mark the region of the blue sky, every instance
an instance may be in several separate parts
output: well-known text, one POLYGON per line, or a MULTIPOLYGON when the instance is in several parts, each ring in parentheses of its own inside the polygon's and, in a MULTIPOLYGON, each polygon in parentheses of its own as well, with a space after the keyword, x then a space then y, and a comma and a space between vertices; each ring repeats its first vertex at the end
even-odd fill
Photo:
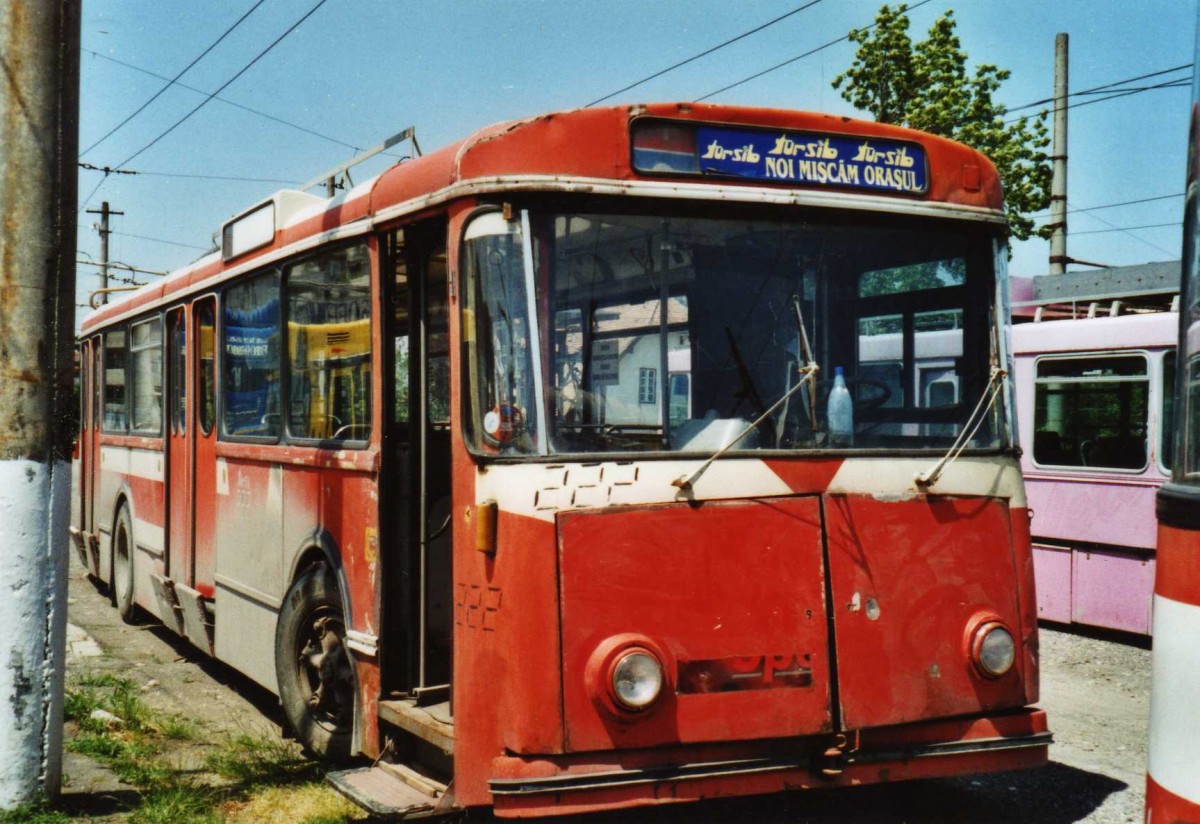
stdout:
MULTIPOLYGON (((151 270, 169 270, 199 257, 224 219, 279 189, 299 184, 411 124, 425 152, 447 144, 488 123, 585 104, 805 4, 802 0, 328 0, 306 21, 186 122, 124 166, 143 174, 109 176, 85 205, 97 209, 103 199, 125 215, 111 219, 110 258, 151 270), (216 175, 256 180, 214 180, 186 175, 216 175)), ((919 39, 939 14, 952 8, 971 64, 994 63, 1013 72, 997 97, 1011 109, 1051 96, 1055 33, 1070 33, 1070 88, 1080 91, 1186 64, 1193 60, 1196 0, 934 0, 911 11, 912 34, 919 39)), ((1171 87, 1070 109, 1068 204, 1072 211, 1155 197, 1152 202, 1069 214, 1069 256, 1112 266, 1179 258, 1189 90, 1171 87)), ((173 78, 250 8, 255 0, 88 0, 83 21, 81 148, 89 147, 165 85, 144 71, 173 78)), ((610 102, 693 100, 871 24, 881 0, 820 0, 815 5, 741 41, 613 98, 610 102)), ((711 98, 711 102, 856 114, 829 83, 852 62, 854 46, 844 41, 711 98)), ((221 86, 316 4, 318 0, 267 0, 179 81, 207 93, 221 86)), ((202 101, 206 95, 176 86, 81 159, 98 167, 121 164, 202 101)), ((1010 271, 1017 276, 1045 272, 1048 243, 1017 243, 1010 271)), ((80 258, 99 257, 96 215, 80 214, 80 258)), ((80 266, 79 302, 98 284, 94 267, 80 266)), ((88 198, 102 178, 99 172, 80 170, 80 198, 88 198)), ((1191 75, 1186 70, 1133 84, 1138 87, 1191 75)), ((381 169, 378 161, 356 174, 356 181, 381 169)))

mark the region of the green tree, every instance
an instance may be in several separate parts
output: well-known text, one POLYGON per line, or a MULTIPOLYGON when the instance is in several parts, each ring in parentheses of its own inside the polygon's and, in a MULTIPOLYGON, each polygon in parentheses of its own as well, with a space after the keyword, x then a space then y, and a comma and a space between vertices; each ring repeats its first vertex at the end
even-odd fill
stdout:
POLYGON ((908 7, 902 3, 894 9, 886 5, 880 9, 873 28, 852 30, 848 38, 859 46, 852 66, 833 80, 833 85, 850 104, 873 115, 877 121, 910 127, 957 140, 985 153, 996 166, 1002 180, 1011 236, 1020 239, 1049 235, 1048 227, 1035 228, 1029 214, 1047 208, 1050 200, 1051 168, 1046 150, 1050 142, 1046 125, 1047 112, 1005 124, 1007 109, 992 97, 1012 72, 987 63, 977 66, 973 75, 967 75, 966 54, 956 33, 953 12, 948 10, 930 28, 927 39, 914 44, 909 35, 908 7))

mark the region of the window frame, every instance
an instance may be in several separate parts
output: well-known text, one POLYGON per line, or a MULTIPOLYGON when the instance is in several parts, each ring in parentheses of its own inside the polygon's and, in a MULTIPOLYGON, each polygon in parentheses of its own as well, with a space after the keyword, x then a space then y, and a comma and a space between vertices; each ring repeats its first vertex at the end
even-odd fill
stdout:
POLYGON ((99 420, 101 433, 122 436, 130 435, 130 345, 130 337, 129 324, 123 322, 106 328, 99 332, 98 337, 101 341, 100 352, 100 379, 98 383, 100 394, 99 400, 100 410, 99 420), (106 402, 105 397, 108 386, 108 335, 121 331, 125 336, 124 354, 122 368, 124 376, 123 391, 123 427, 114 429, 106 424, 106 402))
MULTIPOLYGON (((1031 437, 1036 437, 1036 418, 1038 385, 1051 380, 1038 378, 1038 367, 1044 361, 1055 361, 1128 357, 1141 357, 1146 369, 1142 380, 1146 383, 1147 405, 1145 424, 1145 436, 1146 450, 1142 466, 1136 469, 1128 468, 1043 463, 1038 461, 1033 442, 1029 446, 1029 454, 1032 465, 1039 469, 1062 472, 1081 472, 1087 474, 1115 474, 1134 476, 1145 474, 1151 466, 1150 453, 1153 441, 1152 424, 1154 417, 1153 400, 1151 396, 1154 383, 1154 368, 1150 351, 1143 348, 1133 349, 1076 351, 1040 355, 1034 358, 1032 368, 1033 381, 1032 424, 1031 437)), ((1133 382, 1138 379, 1118 378, 1101 382, 1133 382)), ((1072 382, 1085 382, 1079 379, 1065 379, 1072 382)))
POLYGON ((374 399, 376 379, 376 314, 374 277, 375 267, 369 236, 361 236, 343 242, 324 245, 276 265, 280 273, 280 309, 282 344, 280 348, 281 362, 281 423, 280 442, 310 448, 363 450, 368 448, 378 425, 376 421, 374 399), (367 285, 369 350, 367 354, 369 374, 366 387, 366 406, 371 419, 365 437, 352 439, 311 438, 293 433, 291 427, 291 405, 292 369, 289 331, 290 311, 288 296, 288 282, 291 270, 307 262, 329 256, 358 245, 365 252, 368 268, 367 285))
POLYGON ((226 381, 228 369, 226 347, 226 309, 229 291, 245 286, 255 279, 276 272, 279 278, 276 293, 280 302, 279 315, 279 332, 282 336, 286 327, 285 310, 283 306, 283 263, 275 263, 245 274, 223 285, 215 308, 214 351, 217 361, 214 371, 214 388, 216 403, 214 427, 219 442, 267 445, 286 444, 284 419, 287 400, 286 393, 286 376, 284 372, 284 346, 277 347, 276 364, 279 376, 278 396, 280 411, 279 427, 275 435, 249 435, 230 433, 226 426, 226 381))
POLYGON ((1166 438, 1167 433, 1164 423, 1167 403, 1172 405, 1172 425, 1171 435, 1177 436, 1179 404, 1175 394, 1175 386, 1178 378, 1179 356, 1177 347, 1174 346, 1161 350, 1155 366, 1155 385, 1158 391, 1157 401, 1153 406, 1153 414, 1155 426, 1155 466, 1166 479, 1171 477, 1172 469, 1164 460, 1164 456, 1170 455, 1173 464, 1177 458, 1174 447, 1175 436, 1168 442, 1166 438), (1169 383, 1166 379, 1166 362, 1169 357, 1175 357, 1175 373, 1169 383))

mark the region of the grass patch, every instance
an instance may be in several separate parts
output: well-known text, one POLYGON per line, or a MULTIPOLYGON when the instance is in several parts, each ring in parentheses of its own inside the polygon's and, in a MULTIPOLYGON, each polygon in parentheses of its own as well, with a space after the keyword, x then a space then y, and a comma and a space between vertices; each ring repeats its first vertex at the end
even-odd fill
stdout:
POLYGON ((217 751, 207 756, 206 765, 211 772, 244 788, 285 785, 320 780, 323 774, 323 766, 304 757, 295 745, 266 737, 259 737, 243 734, 230 739, 217 751))
POLYGON ((69 824, 70 818, 64 813, 51 809, 47 801, 42 797, 30 803, 8 811, 0 811, 0 824, 69 824))
MULTIPOLYGON (((69 748, 109 767, 123 782, 138 789, 142 797, 128 817, 129 824, 219 824, 226 821, 242 824, 339 824, 362 819, 363 813, 323 784, 324 766, 303 756, 298 746, 266 734, 233 736, 208 753, 199 772, 176 763, 180 750, 167 743, 196 739, 200 730, 195 722, 176 714, 164 713, 149 706, 134 681, 114 675, 84 676, 72 682, 66 693, 65 715, 78 726, 77 734, 66 743, 69 748), (120 719, 92 718, 96 710, 102 710, 120 719)), ((63 824, 70 819, 43 806, 0 816, 0 824, 63 824)))
POLYGON ((222 819, 215 807, 218 797, 212 788, 188 782, 155 790, 143 796, 139 805, 129 817, 130 824, 218 824, 222 819))

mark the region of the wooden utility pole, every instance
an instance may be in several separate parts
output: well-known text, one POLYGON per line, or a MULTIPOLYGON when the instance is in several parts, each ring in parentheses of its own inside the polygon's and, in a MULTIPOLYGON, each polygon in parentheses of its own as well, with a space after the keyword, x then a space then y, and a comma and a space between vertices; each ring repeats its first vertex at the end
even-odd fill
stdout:
POLYGON ((1056 36, 1055 59, 1053 138, 1053 171, 1050 210, 1050 224, 1053 229, 1050 240, 1049 274, 1064 274, 1069 260, 1066 247, 1067 235, 1067 111, 1068 89, 1068 34, 1059 32, 1056 36))
POLYGON ((72 400, 79 95, 79 39, 81 0, 0 0, 0 215, 0 383, 0 644, 0 810, 12 809, 44 794, 55 796, 60 788, 71 447, 74 429, 72 400))
POLYGON ((111 232, 109 225, 109 215, 123 215, 123 212, 110 210, 109 201, 103 201, 100 210, 91 209, 86 211, 90 214, 100 214, 101 220, 97 227, 100 237, 100 263, 101 289, 101 303, 105 305, 108 301, 109 275, 109 250, 108 237, 111 232))

